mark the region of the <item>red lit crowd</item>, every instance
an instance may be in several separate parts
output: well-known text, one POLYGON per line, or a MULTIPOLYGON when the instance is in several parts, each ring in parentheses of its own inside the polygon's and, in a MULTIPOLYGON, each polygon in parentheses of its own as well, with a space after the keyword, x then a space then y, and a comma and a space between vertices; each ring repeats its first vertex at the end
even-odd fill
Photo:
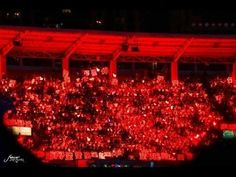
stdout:
MULTIPOLYGON (((217 111, 213 111, 211 103, 206 92, 201 83, 196 81, 188 82, 180 81, 174 84, 166 81, 163 76, 158 76, 154 79, 138 80, 129 79, 118 83, 108 80, 107 75, 98 70, 92 77, 91 74, 84 75, 70 82, 65 82, 55 78, 46 78, 39 76, 19 82, 13 80, 7 79, 2 80, 0 84, 0 92, 14 99, 15 110, 8 111, 5 117, 7 119, 20 119, 26 121, 31 121, 32 127, 32 136, 25 137, 20 141, 25 147, 31 150, 48 151, 61 151, 72 152, 81 151, 92 152, 119 151, 126 158, 139 158, 143 152, 148 154, 158 152, 167 153, 174 157, 178 154, 190 153, 194 153, 199 146, 207 146, 220 136, 220 128, 223 118, 217 111)), ((220 96, 221 100, 225 98, 224 87, 231 88, 230 83, 218 78, 212 81, 212 88, 216 88, 215 97, 220 96), (217 86, 222 86, 223 89, 216 89, 217 86)), ((228 98, 228 105, 235 111, 235 95, 231 94, 228 98)))
POLYGON ((232 82, 232 79, 231 78, 225 79, 219 78, 221 77, 216 77, 210 81, 210 85, 211 91, 214 96, 214 99, 219 105, 223 105, 223 110, 225 107, 225 110, 226 114, 231 116, 232 117, 231 119, 235 121, 236 117, 236 90, 235 86, 233 89, 231 82, 232 82))

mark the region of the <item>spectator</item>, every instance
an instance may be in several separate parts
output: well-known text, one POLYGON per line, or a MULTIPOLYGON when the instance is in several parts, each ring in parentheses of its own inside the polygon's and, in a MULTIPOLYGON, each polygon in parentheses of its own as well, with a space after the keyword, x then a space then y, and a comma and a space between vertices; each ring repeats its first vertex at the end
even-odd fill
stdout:
MULTIPOLYGON (((111 151, 118 150, 129 154, 128 157, 137 158, 133 154, 144 152, 153 153, 158 152, 167 153, 174 156, 179 153, 185 153, 189 152, 194 153, 195 148, 200 145, 209 145, 212 141, 218 137, 218 131, 223 118, 219 113, 213 110, 207 94, 200 82, 194 82, 189 83, 181 81, 175 85, 165 81, 161 76, 154 79, 137 81, 131 80, 127 80, 122 82, 117 85, 112 85, 104 74, 99 73, 94 76, 83 76, 77 79, 73 82, 65 83, 58 79, 49 79, 39 76, 34 77, 31 79, 26 79, 21 84, 8 79, 3 79, 0 84, 0 92, 7 96, 14 98, 16 112, 14 117, 10 111, 7 119, 20 119, 26 121, 31 121, 33 129, 33 135, 22 140, 23 146, 32 150, 55 151, 67 151, 71 152, 80 151, 111 151)), ((227 106, 235 112, 235 95, 230 94, 226 96, 223 90, 218 89, 216 95, 218 101, 227 100, 227 106)), ((216 87, 218 83, 222 83, 222 79, 217 82, 213 82, 211 87, 216 87)))

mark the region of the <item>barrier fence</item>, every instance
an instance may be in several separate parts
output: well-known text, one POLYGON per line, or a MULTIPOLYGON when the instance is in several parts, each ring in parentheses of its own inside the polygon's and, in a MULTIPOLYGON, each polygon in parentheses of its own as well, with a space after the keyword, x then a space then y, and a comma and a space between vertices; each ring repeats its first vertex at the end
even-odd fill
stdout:
MULTIPOLYGON (((76 160, 84 160, 101 159, 99 160, 109 159, 118 158, 122 157, 122 154, 112 154, 112 152, 83 152, 79 151, 75 152, 52 151, 47 152, 39 151, 33 151, 33 154, 37 156, 39 158, 46 162, 49 162, 55 160, 63 160, 67 161, 76 160)), ((167 153, 147 153, 141 152, 140 154, 140 158, 137 160, 144 160, 163 161, 177 161, 192 160, 193 158, 193 154, 191 153, 181 154, 177 154, 174 156, 167 153)))

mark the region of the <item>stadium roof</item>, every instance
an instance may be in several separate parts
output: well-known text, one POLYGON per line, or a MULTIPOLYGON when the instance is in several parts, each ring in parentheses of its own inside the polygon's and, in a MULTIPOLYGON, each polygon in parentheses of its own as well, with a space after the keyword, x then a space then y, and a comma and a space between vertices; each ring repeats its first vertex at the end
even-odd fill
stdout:
POLYGON ((48 28, 16 27, 0 26, 0 47, 1 51, 10 57, 29 58, 61 59, 68 55, 71 59, 80 60, 108 61, 117 56, 117 61, 128 62, 132 61, 141 62, 170 62, 174 61, 187 62, 199 62, 228 63, 232 63, 236 61, 236 35, 219 35, 215 36, 211 35, 183 35, 144 33, 104 32, 100 31, 78 30, 46 29, 48 28))

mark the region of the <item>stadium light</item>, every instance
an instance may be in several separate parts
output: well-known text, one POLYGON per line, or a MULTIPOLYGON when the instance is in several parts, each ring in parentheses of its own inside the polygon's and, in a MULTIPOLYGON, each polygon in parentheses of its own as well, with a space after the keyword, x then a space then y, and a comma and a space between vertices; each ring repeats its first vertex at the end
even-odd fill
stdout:
POLYGON ((70 14, 72 12, 71 9, 62 9, 62 13, 66 14, 70 14))
POLYGON ((15 12, 14 15, 18 17, 20 16, 20 12, 15 12))
POLYGON ((102 23, 102 21, 100 20, 96 20, 96 23, 101 25, 102 23))
POLYGON ((209 23, 207 21, 205 24, 205 27, 208 27, 209 25, 209 23))
POLYGON ((121 46, 121 50, 124 51, 128 51, 129 46, 128 43, 123 43, 121 46))
POLYGON ((132 51, 135 52, 139 52, 139 50, 140 50, 138 46, 132 46, 132 51))
POLYGON ((17 47, 22 46, 22 43, 20 39, 16 39, 14 40, 13 41, 13 45, 17 47))
POLYGON ((224 27, 228 27, 228 23, 224 23, 224 27))

